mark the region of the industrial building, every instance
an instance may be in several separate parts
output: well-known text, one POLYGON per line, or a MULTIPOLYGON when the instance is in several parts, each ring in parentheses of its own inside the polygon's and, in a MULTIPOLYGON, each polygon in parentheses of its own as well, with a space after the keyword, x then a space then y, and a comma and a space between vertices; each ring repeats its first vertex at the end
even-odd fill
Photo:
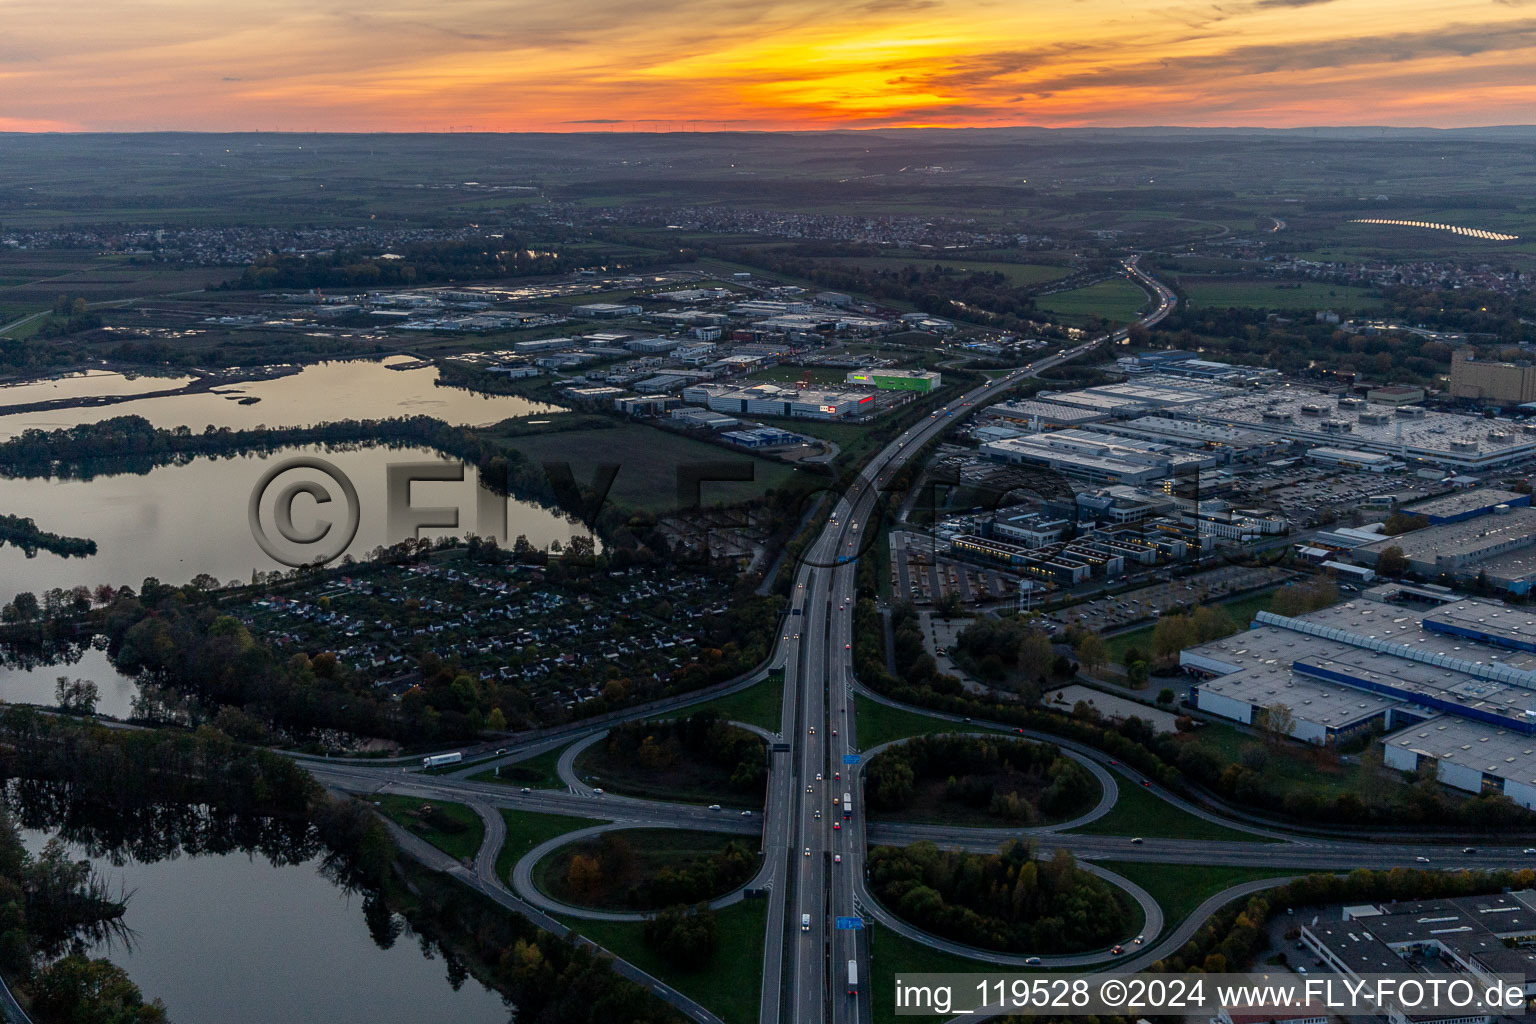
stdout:
MULTIPOLYGON (((1337 916, 1325 921, 1322 914, 1301 923, 1300 942, 1329 969, 1355 979, 1378 974, 1470 975, 1479 989, 1496 983, 1505 975, 1521 979, 1526 996, 1536 995, 1536 954, 1526 947, 1536 940, 1536 890, 1518 891, 1397 903, 1369 904, 1336 908, 1337 916)), ((1479 1016, 1471 1020, 1490 1022, 1494 1018, 1479 1016)))
POLYGON ((1536 511, 1527 504, 1516 508, 1499 503, 1490 514, 1473 514, 1390 537, 1356 548, 1352 557, 1370 566, 1376 566, 1384 550, 1398 548, 1407 559, 1410 571, 1434 579, 1446 574, 1458 582, 1471 582, 1480 576, 1490 585, 1519 594, 1527 593, 1536 581, 1536 511))
POLYGON ((638 314, 643 310, 639 305, 600 302, 573 306, 573 312, 576 316, 592 318, 614 318, 638 314))
POLYGON ((983 414, 987 417, 1028 426, 1032 430, 1047 428, 1074 427, 1102 421, 1109 417, 1107 412, 1060 403, 1038 400, 1018 400, 998 404, 987 408, 983 414))
POLYGON ((724 440, 741 447, 756 449, 804 444, 807 440, 801 435, 775 428, 759 427, 751 429, 724 431, 719 436, 724 440))
POLYGON ((670 417, 688 427, 700 427, 713 430, 721 430, 737 426, 741 423, 739 419, 721 414, 708 409, 693 407, 684 407, 671 410, 670 417))
POLYGON ((929 393, 938 389, 941 385, 941 374, 936 371, 888 369, 862 369, 848 371, 845 383, 872 386, 881 390, 899 390, 929 393))
POLYGON ((1536 809, 1536 613, 1485 600, 1446 600, 1450 595, 1437 589, 1423 594, 1429 601, 1444 601, 1437 608, 1390 603, 1404 596, 1404 588, 1390 585, 1368 591, 1368 597, 1295 618, 1261 611, 1250 630, 1181 652, 1180 664, 1198 679, 1189 688, 1190 701, 1202 711, 1255 726, 1277 722, 1277 705, 1283 705, 1290 736, 1325 745, 1375 727, 1394 732, 1383 741, 1386 764, 1411 772, 1430 766, 1443 783, 1471 792, 1499 791, 1524 806, 1536 809))
POLYGON ((1164 415, 1236 426, 1328 449, 1347 450, 1387 457, 1411 467, 1430 466, 1460 470, 1478 470, 1507 465, 1536 455, 1536 431, 1512 424, 1490 422, 1481 418, 1429 411, 1420 406, 1380 406, 1354 396, 1334 396, 1300 386, 1286 385, 1210 399, 1190 407, 1170 407, 1164 415))
POLYGON ((1480 488, 1457 492, 1403 506, 1401 510, 1406 515, 1423 516, 1433 525, 1459 522, 1495 512, 1500 506, 1517 507, 1526 507, 1531 505, 1531 495, 1495 488, 1480 488))
POLYGON ((746 387, 735 387, 716 385, 694 385, 684 389, 682 396, 685 402, 705 405, 716 412, 731 414, 763 415, 826 419, 839 419, 872 412, 875 407, 873 395, 863 392, 837 392, 802 389, 765 383, 746 387))
POLYGON ((1508 363, 1477 360, 1465 346, 1454 351, 1452 355, 1451 382, 1450 392, 1453 397, 1488 402, 1516 405, 1536 401, 1536 366, 1529 363, 1508 363))
POLYGON ((1136 438, 1107 436, 1082 429, 1072 429, 1001 440, 981 445, 982 454, 999 461, 1015 464, 1043 466, 1067 476, 1103 483, 1140 484, 1216 466, 1215 457, 1181 447, 1136 438))

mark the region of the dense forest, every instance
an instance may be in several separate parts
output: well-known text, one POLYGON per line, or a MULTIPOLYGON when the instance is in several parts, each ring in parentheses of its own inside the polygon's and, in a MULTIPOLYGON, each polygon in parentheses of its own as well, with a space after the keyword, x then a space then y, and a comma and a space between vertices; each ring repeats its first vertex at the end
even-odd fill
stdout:
POLYGON ((733 790, 745 794, 761 794, 767 778, 767 768, 762 741, 755 735, 721 720, 715 712, 707 710, 679 719, 620 723, 611 729, 604 743, 607 764, 624 766, 634 777, 635 784, 643 786, 649 778, 667 776, 688 762, 705 766, 733 790))
POLYGON ((759 857, 744 841, 732 840, 721 850, 648 872, 641 856, 637 855, 625 834, 610 831, 573 849, 563 872, 556 875, 555 895, 588 905, 605 906, 617 905, 642 910, 654 910, 681 904, 692 904, 722 896, 748 881, 757 872, 759 857))
POLYGON ((955 804, 976 809, 1010 822, 1033 824, 1041 820, 1064 820, 1089 810, 1100 789, 1088 771, 1051 745, 1004 738, 938 735, 915 737, 874 757, 865 771, 865 795, 872 812, 898 812, 917 804, 931 808, 955 804))
POLYGON ((1131 926, 1130 912, 1110 884, 1077 866, 1069 852, 1059 851, 1048 859, 1036 861, 1031 844, 1013 840, 995 854, 978 854, 955 850, 943 851, 927 841, 904 847, 874 847, 870 852, 868 870, 872 892, 888 907, 912 923, 940 935, 981 948, 1033 954, 1060 954, 1103 948, 1126 937, 1131 926))

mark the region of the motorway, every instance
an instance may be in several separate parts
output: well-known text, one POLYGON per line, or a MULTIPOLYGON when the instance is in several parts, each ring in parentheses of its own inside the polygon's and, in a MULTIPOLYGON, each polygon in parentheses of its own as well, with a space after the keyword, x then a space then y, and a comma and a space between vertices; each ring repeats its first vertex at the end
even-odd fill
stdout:
MULTIPOLYGON (((802 556, 780 641, 763 669, 785 669, 783 703, 762 816, 600 793, 575 778, 575 748, 600 739, 611 722, 655 716, 657 704, 530 737, 494 758, 441 776, 357 761, 304 761, 324 785, 354 792, 389 792, 470 803, 487 822, 487 837, 471 868, 455 866, 460 879, 548 928, 548 910, 578 916, 605 916, 555 903, 533 889, 531 867, 544 853, 585 833, 563 836, 524 857, 513 870, 513 894, 493 868, 505 834, 498 808, 599 818, 628 827, 679 827, 761 836, 764 864, 751 886, 768 890, 759 1024, 869 1024, 871 964, 866 931, 836 928, 836 918, 872 918, 926 945, 972 956, 987 954, 921 932, 891 915, 864 889, 867 842, 903 844, 922 840, 989 853, 1020 829, 971 829, 913 824, 866 824, 859 781, 862 757, 856 733, 855 696, 894 703, 862 689, 854 678, 851 649, 857 556, 889 483, 913 456, 978 405, 997 397, 1034 374, 1125 336, 1124 329, 997 377, 936 409, 874 456, 837 503, 819 537, 802 556), (557 766, 567 790, 528 790, 467 779, 494 763, 511 763, 572 742, 557 766), (856 964, 859 994, 849 995, 848 963, 856 964), (855 798, 848 818, 840 801, 844 792, 855 798)), ((1486 848, 1474 857, 1448 856, 1445 845, 1373 843, 1356 838, 1302 836, 1225 818, 1182 800, 1091 748, 1054 737, 1027 735, 1054 743, 1090 766, 1107 797, 1083 819, 1027 833, 1084 859, 1338 869, 1418 865, 1490 867, 1531 864, 1516 847, 1486 848), (1209 841, 1078 834, 1067 831, 1108 811, 1121 785, 1142 786, 1186 812, 1252 835, 1254 841, 1209 841)), ((1040 958, 1050 966, 1113 964, 1117 970, 1136 969, 1177 948, 1226 900, 1215 897, 1165 936, 1161 908, 1124 879, 1110 878, 1143 901, 1148 942, 1134 958, 1113 959, 1107 951, 1040 958)), ((692 1018, 713 1024, 714 1014, 653 977, 621 962, 616 965, 692 1018)), ((1153 324, 1173 309, 1173 293, 1140 270, 1134 256, 1126 261, 1126 273, 1155 297, 1156 307, 1140 321, 1153 324)), ((668 710, 716 697, 717 690, 666 701, 668 710)), ((1270 880, 1229 889, 1225 899, 1278 882, 1270 880)), ((977 721, 957 731, 1018 729, 977 721)), ((741 898, 738 890, 716 905, 741 898)))

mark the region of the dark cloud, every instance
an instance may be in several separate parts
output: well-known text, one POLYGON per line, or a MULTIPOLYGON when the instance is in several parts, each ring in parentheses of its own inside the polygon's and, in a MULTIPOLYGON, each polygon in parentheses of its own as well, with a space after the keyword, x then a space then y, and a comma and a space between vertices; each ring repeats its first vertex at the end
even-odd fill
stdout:
MULTIPOLYGON (((1165 85, 1202 85, 1226 87, 1221 83, 1259 75, 1405 63, 1433 57, 1466 57, 1536 48, 1536 19, 1494 25, 1452 25, 1436 30, 1331 40, 1241 46, 1210 54, 1174 57, 1124 66, 1107 65, 1079 72, 1067 72, 1027 83, 1031 92, 1113 87, 1132 88, 1165 85)), ((1108 57, 1104 52, 1076 53, 1084 48, 1066 44, 1040 51, 1003 51, 970 57, 924 76, 930 88, 972 92, 990 87, 1013 94, 1020 88, 1019 77, 1064 56, 1108 57)))

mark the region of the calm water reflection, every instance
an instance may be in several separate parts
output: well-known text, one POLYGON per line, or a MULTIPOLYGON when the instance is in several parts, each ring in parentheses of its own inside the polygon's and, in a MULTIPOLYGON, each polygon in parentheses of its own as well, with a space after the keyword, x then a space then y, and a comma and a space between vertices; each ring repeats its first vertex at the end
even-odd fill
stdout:
MULTIPOLYGON (((357 535, 347 551, 360 558, 387 540, 385 505, 386 466, 401 462, 440 462, 442 457, 429 449, 376 447, 328 453, 320 446, 296 446, 260 456, 246 455, 160 467, 147 473, 97 477, 90 480, 0 479, 0 508, 11 514, 32 517, 45 531, 94 539, 99 547, 95 557, 66 559, 44 551, 29 559, 15 546, 0 547, 0 603, 19 592, 102 583, 139 585, 147 575, 177 585, 205 572, 222 581, 249 579, 253 571, 286 568, 265 555, 253 538, 247 515, 248 498, 266 468, 296 454, 318 455, 346 474, 357 488, 361 515, 357 535)), ((463 482, 416 483, 411 490, 412 505, 460 508, 460 529, 423 529, 422 536, 478 532, 476 501, 478 482, 474 467, 469 466, 463 482)), ((522 534, 541 549, 557 539, 563 545, 584 528, 543 507, 504 498, 509 538, 522 534)), ((294 504, 294 525, 309 529, 320 516, 311 499, 300 497, 294 504)))
MULTIPOLYGON (((132 893, 125 922, 134 934, 132 950, 111 944, 92 950, 124 968, 148 998, 161 997, 174 1024, 422 1024, 433 1020, 461 1024, 507 1024, 511 1014, 499 995, 459 973, 457 992, 450 981, 448 962, 405 934, 384 950, 370 936, 358 894, 347 894, 319 873, 318 858, 298 865, 275 867, 260 857, 235 853, 215 856, 184 856, 151 864, 94 862, 115 888, 119 883, 132 893)), ((27 831, 27 846, 35 851, 47 840, 43 832, 27 831)))
POLYGON ((96 709, 99 714, 126 719, 132 714, 132 702, 139 692, 137 681, 118 672, 112 665, 105 651, 89 647, 72 651, 79 659, 71 663, 65 660, 31 667, 15 663, 19 656, 5 647, 0 647, 0 702, 55 706, 56 682, 60 675, 73 679, 84 679, 97 683, 99 698, 96 709))
MULTIPOLYGON (((108 405, 0 415, 0 441, 32 428, 52 430, 124 415, 140 415, 157 427, 187 426, 200 433, 209 424, 234 428, 303 426, 348 419, 373 419, 425 414, 454 425, 478 425, 510 418, 559 411, 557 407, 513 396, 484 396, 460 389, 436 387, 437 371, 434 367, 404 370, 389 369, 389 363, 410 363, 405 356, 386 361, 354 360, 309 365, 296 375, 218 387, 216 392, 139 399, 108 405), (255 404, 240 404, 240 399, 259 398, 255 404)), ((94 374, 0 389, 0 405, 86 395, 125 395, 180 386, 187 378, 123 378, 120 374, 94 374)))

